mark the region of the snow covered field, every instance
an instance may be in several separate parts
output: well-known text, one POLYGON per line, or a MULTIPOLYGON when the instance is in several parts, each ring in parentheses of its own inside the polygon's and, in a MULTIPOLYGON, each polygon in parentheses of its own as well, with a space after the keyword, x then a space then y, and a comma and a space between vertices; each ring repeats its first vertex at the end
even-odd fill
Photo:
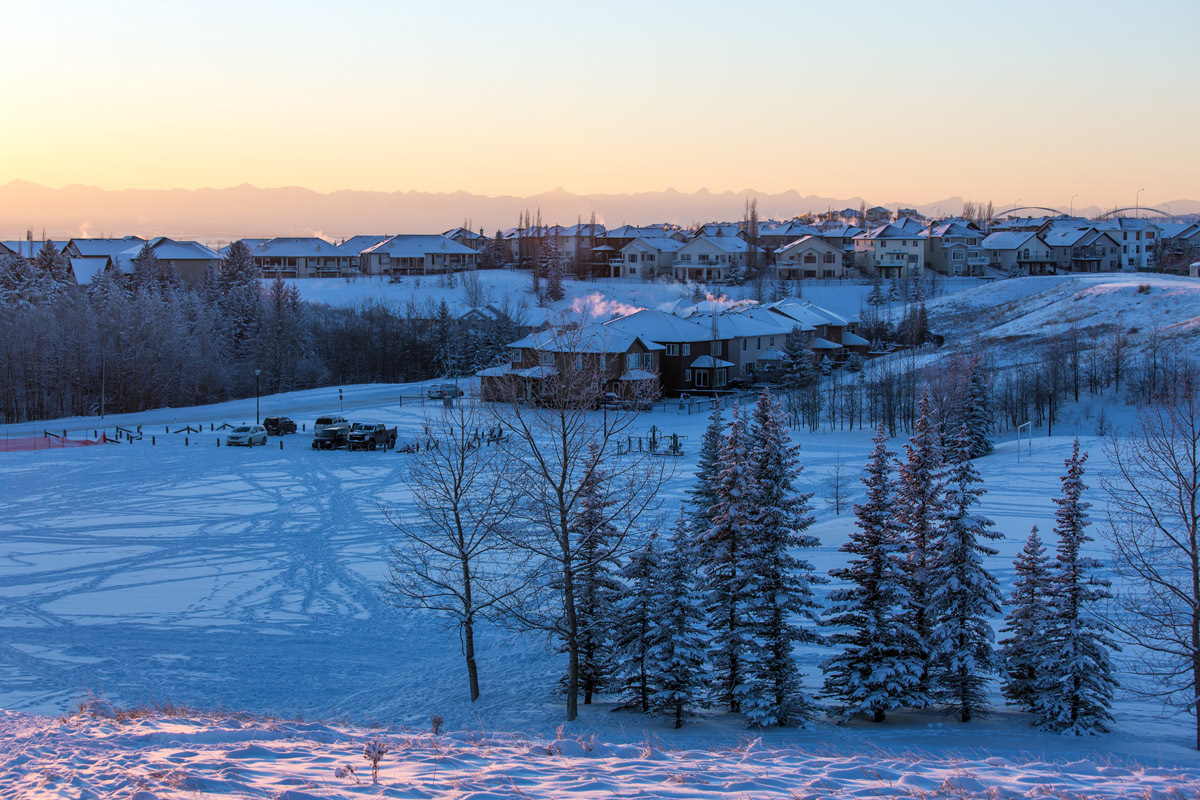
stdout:
MULTIPOLYGON (((431 714, 441 714, 456 737, 470 739, 469 731, 516 732, 486 746, 392 733, 411 742, 388 784, 395 796, 415 796, 434 771, 463 780, 460 796, 470 796, 480 773, 496 774, 492 797, 543 786, 540 795, 632 787, 689 798, 721 788, 753 796, 880 796, 976 796, 992 785, 1019 797, 1044 792, 1037 776, 1052 776, 1056 791, 1129 796, 1134 785, 1166 798, 1171 786, 1200 790, 1200 765, 1186 720, 1162 720, 1157 706, 1122 696, 1115 707, 1120 734, 1077 741, 1031 730, 1023 716, 1002 708, 990 720, 962 725, 933 712, 891 716, 885 725, 818 723, 813 731, 767 731, 751 758, 737 750, 749 736, 739 716, 714 713, 680 731, 605 703, 586 707, 565 734, 606 742, 605 754, 530 755, 531 742, 545 742, 562 720, 561 699, 551 694, 564 657, 547 653, 541 641, 485 627, 477 636, 483 697, 470 705, 457 637, 430 615, 390 608, 378 597, 391 533, 377 504, 403 511, 408 501, 401 480, 410 456, 393 452, 314 452, 303 433, 251 449, 218 447, 208 425, 254 419, 254 399, 192 409, 167 409, 105 420, 108 430, 142 424, 145 438, 131 444, 0 454, 0 708, 40 715, 61 715, 93 695, 120 706, 162 703, 324 722, 314 724, 219 721, 206 718, 154 719, 127 726, 8 715, 0 725, 0 786, 11 779, 32 793, 38 770, 74 771, 79 797, 129 786, 130 774, 168 774, 170 763, 192 777, 171 789, 165 777, 153 786, 167 794, 274 796, 294 778, 296 789, 320 795, 349 788, 331 777, 336 762, 362 763, 361 742, 373 732, 350 724, 427 729, 431 714), (661 761, 620 758, 649 739, 669 754, 661 761), (203 433, 164 433, 187 425, 205 427, 203 433), (92 760, 108 767, 82 770, 92 760)), ((1021 448, 1008 437, 979 465, 989 491, 981 508, 1005 535, 992 566, 1006 593, 1013 579, 1011 564, 1032 523, 1049 531, 1063 462, 1077 429, 1091 455, 1088 481, 1094 488, 1104 459, 1083 418, 1021 448)), ((829 469, 840 454, 855 475, 868 453, 869 432, 797 434, 806 467, 800 487, 813 493, 822 547, 812 557, 822 571, 842 563, 838 549, 854 523, 847 511, 837 518, 827 504, 829 469)), ((423 415, 440 407, 419 402, 420 386, 344 386, 342 403, 348 417, 399 424, 401 443, 421 438, 423 415)), ((689 437, 663 505, 672 509, 688 485, 705 416, 672 406, 642 416, 638 426, 689 437)), ((337 388, 262 398, 262 414, 287 414, 310 427, 317 413, 339 410, 337 388)), ((88 437, 101 421, 80 419, 0 430, 12 436, 63 428, 88 437)), ((819 686, 818 662, 829 652, 814 648, 798 653, 811 691, 819 686)), ((1104 495, 1092 489, 1094 533, 1103 517, 1104 495)), ((64 783, 48 782, 39 796, 71 796, 64 783)))

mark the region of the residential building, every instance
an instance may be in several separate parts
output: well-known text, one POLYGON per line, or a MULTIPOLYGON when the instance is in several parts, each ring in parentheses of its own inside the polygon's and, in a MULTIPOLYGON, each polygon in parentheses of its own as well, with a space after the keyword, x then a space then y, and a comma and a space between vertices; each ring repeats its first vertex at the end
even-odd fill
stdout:
POLYGON ((699 391, 724 390, 735 376, 732 371, 736 365, 727 358, 730 347, 730 340, 722 338, 719 331, 661 310, 643 310, 605 323, 606 327, 662 346, 659 374, 663 393, 670 396, 699 391))
POLYGON ((458 271, 476 268, 479 255, 477 251, 439 235, 411 234, 400 234, 360 252, 360 271, 370 275, 424 275, 458 271))
MULTIPOLYGON (((746 269, 752 247, 741 237, 721 234, 712 236, 704 235, 694 237, 676 252, 672 270, 677 281, 728 282, 733 271, 746 269)), ((760 253, 762 248, 754 248, 760 253)))
POLYGON ((1036 275, 1054 273, 1058 262, 1053 251, 1045 241, 1036 233, 1028 231, 1005 231, 990 234, 982 241, 982 246, 988 257, 990 266, 1010 274, 1036 275))
POLYGON ((220 257, 218 253, 204 245, 194 241, 179 241, 164 237, 155 237, 146 242, 136 243, 132 246, 111 257, 113 266, 125 272, 132 272, 133 263, 143 248, 148 245, 160 262, 173 264, 182 279, 191 282, 199 282, 210 268, 215 269, 220 257))
POLYGON ((445 232, 441 235, 451 240, 477 251, 481 251, 487 243, 488 239, 484 234, 482 227, 477 233, 461 226, 445 232))
POLYGON ((132 248, 141 246, 146 240, 136 236, 127 236, 119 238, 78 238, 67 241, 63 247, 63 253, 69 260, 76 283, 83 285, 89 284, 101 272, 114 266, 115 257, 132 248))
POLYGON ((362 252, 391 238, 394 235, 355 235, 341 242, 338 246, 349 256, 351 271, 363 272, 360 262, 362 252))
POLYGON ((812 234, 807 234, 775 251, 775 271, 779 280, 792 280, 806 278, 844 278, 843 254, 839 249, 812 234))
POLYGON ((1120 217, 1095 223, 1097 228, 1104 231, 1121 246, 1122 268, 1127 271, 1134 271, 1148 269, 1154 267, 1154 255, 1158 244, 1160 231, 1157 224, 1145 219, 1124 217, 1120 217))
POLYGON ((953 219, 931 225, 924 231, 928 242, 928 256, 927 265, 936 272, 951 276, 982 276, 988 264, 988 258, 981 247, 984 235, 972 222, 959 219, 953 219))
POLYGON ((264 278, 306 278, 337 277, 352 274, 351 257, 347 251, 323 239, 315 237, 278 237, 261 243, 250 251, 254 263, 260 270, 264 278))
POLYGON ((879 274, 882 278, 905 277, 922 277, 927 257, 928 239, 920 222, 905 218, 896 222, 879 225, 854 238, 856 267, 868 274, 879 274))
POLYGON ((653 280, 661 276, 672 274, 671 270, 676 252, 684 246, 684 242, 671 238, 659 237, 638 237, 621 249, 619 260, 613 262, 613 276, 638 280, 653 280))
POLYGON ((1057 272, 1103 272, 1120 270, 1122 262, 1119 246, 1108 233, 1098 230, 1090 225, 1053 225, 1040 235, 1054 253, 1057 272))

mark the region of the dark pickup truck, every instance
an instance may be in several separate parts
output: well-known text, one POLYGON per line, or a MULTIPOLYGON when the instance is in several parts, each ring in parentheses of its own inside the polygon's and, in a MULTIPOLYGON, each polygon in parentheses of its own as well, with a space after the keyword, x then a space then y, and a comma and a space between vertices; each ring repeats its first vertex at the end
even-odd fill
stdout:
POLYGON ((268 416, 263 419, 263 426, 269 435, 275 436, 279 436, 287 434, 295 434, 298 429, 297 425, 294 421, 287 417, 273 416, 268 416))
POLYGON ((370 423, 355 423, 350 431, 347 445, 349 450, 363 449, 372 451, 381 448, 385 450, 395 447, 397 439, 397 427, 388 428, 382 424, 370 423))
POLYGON ((323 428, 313 436, 312 449, 322 449, 335 450, 348 445, 351 428, 347 425, 330 425, 323 428))

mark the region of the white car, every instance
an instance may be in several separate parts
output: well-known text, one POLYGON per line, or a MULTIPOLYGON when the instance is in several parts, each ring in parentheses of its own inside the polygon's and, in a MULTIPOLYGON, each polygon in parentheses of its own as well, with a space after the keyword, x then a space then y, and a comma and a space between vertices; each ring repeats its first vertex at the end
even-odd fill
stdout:
POLYGON ((244 425, 233 428, 227 436, 225 442, 226 446, 245 446, 252 447, 256 445, 267 445, 267 431, 262 425, 244 425))

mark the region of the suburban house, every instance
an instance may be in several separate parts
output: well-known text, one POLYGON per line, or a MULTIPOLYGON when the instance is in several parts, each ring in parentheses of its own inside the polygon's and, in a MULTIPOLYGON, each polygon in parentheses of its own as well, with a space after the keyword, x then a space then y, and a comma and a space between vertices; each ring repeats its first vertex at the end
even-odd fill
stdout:
POLYGON ((204 245, 194 241, 178 241, 163 237, 156 237, 146 242, 138 242, 111 257, 113 265, 125 272, 132 272, 133 264, 144 246, 148 245, 160 262, 172 264, 184 281, 200 281, 209 269, 216 267, 220 257, 218 253, 204 245))
POLYGON ((360 271, 370 275, 422 275, 444 273, 476 268, 479 253, 477 251, 439 235, 401 234, 392 237, 360 252, 360 271))
POLYGON ((811 225, 795 220, 786 222, 760 222, 758 236, 756 243, 769 253, 773 253, 793 242, 807 235, 819 235, 818 229, 811 225))
POLYGON ((777 276, 780 280, 789 280, 805 278, 844 278, 843 254, 840 250, 814 235, 808 234, 775 251, 775 268, 777 276))
POLYGON ((802 331, 812 330, 814 335, 810 345, 816 360, 826 357, 839 362, 852 353, 866 356, 871 343, 856 334, 854 330, 858 323, 857 319, 842 316, 807 301, 789 298, 762 306, 765 310, 778 315, 790 322, 789 331, 793 325, 800 327, 802 331))
POLYGON ((757 314, 751 309, 699 312, 686 318, 702 327, 715 328, 717 338, 729 341, 731 346, 723 350, 723 358, 733 364, 730 371, 731 379, 752 383, 765 373, 778 368, 784 357, 783 347, 792 325, 779 315, 760 309, 757 314))
POLYGON ((613 392, 625 400, 652 400, 659 396, 659 359, 664 347, 604 325, 590 324, 582 326, 551 329, 529 334, 510 345, 510 361, 478 372, 482 399, 486 401, 521 400, 535 402, 563 389, 562 381, 576 381, 575 390, 566 392, 585 400, 601 392, 613 392))
POLYGON ((1121 270, 1121 248, 1108 234, 1089 225, 1082 226, 1073 225, 1069 226, 1052 226, 1041 235, 1054 254, 1057 272, 1101 272, 1121 270))
POLYGON ((983 233, 971 222, 959 219, 932 224, 925 232, 928 243, 927 266, 939 273, 950 276, 982 276, 989 260, 982 247, 983 233))
POLYGON ((737 237, 745 240, 749 240, 749 235, 741 223, 717 222, 710 222, 702 225, 692 234, 692 238, 701 237, 737 237))
POLYGON ((854 237, 856 267, 868 274, 877 274, 884 278, 905 277, 919 277, 923 275, 927 257, 928 240, 921 223, 905 217, 897 222, 880 225, 854 237))
POLYGON ((620 260, 612 262, 615 277, 649 280, 665 275, 670 275, 676 252, 684 246, 684 242, 672 238, 658 237, 639 237, 623 247, 620 252, 620 260))
POLYGON ((335 277, 349 274, 353 271, 350 254, 341 248, 325 240, 314 237, 279 237, 265 241, 250 250, 252 258, 264 278, 302 278, 335 277))
POLYGON ((76 283, 83 285, 88 284, 102 271, 114 266, 114 258, 133 247, 141 247, 145 240, 134 235, 118 238, 81 238, 68 240, 61 252, 68 258, 76 283))
POLYGON ((478 232, 472 231, 464 227, 458 227, 440 234, 451 240, 480 252, 484 247, 488 240, 484 234, 482 229, 478 232))
POLYGON ((29 259, 34 258, 47 241, 54 247, 58 249, 61 253, 67 243, 63 241, 47 240, 38 240, 26 239, 24 240, 10 240, 0 241, 0 245, 2 245, 13 254, 29 259))
POLYGON ((1057 265, 1055 254, 1046 242, 1038 234, 1028 231, 1006 231, 989 234, 982 242, 982 246, 988 255, 990 266, 1012 274, 1018 273, 1027 275, 1050 274, 1054 272, 1057 265))
POLYGON ((1128 271, 1147 269, 1154 266, 1154 257, 1160 231, 1157 225, 1147 220, 1138 218, 1119 217, 1095 223, 1097 228, 1104 231, 1122 247, 1122 268, 1128 271))
POLYGON ((361 272, 360 257, 361 252, 391 238, 393 235, 356 235, 341 242, 338 247, 349 256, 351 270, 361 272))
POLYGON ((1159 240, 1160 253, 1155 259, 1161 268, 1179 269, 1200 257, 1200 222, 1181 222, 1179 223, 1160 223, 1161 234, 1159 240))
POLYGON ((719 331, 661 310, 643 310, 605 323, 607 328, 662 346, 659 374, 663 393, 670 396, 696 391, 723 390, 735 376, 732 371, 736 365, 727 359, 730 347, 730 340, 722 338, 719 331))
POLYGON ((595 248, 603 244, 604 225, 597 223, 578 223, 570 226, 556 226, 556 233, 560 256, 564 264, 575 269, 586 266, 588 272, 602 276, 609 274, 604 267, 607 259, 595 252, 595 248))
POLYGON ((752 246, 739 236, 723 235, 704 235, 694 237, 676 252, 673 267, 674 278, 680 281, 711 282, 724 282, 730 279, 732 269, 746 269, 752 246))

